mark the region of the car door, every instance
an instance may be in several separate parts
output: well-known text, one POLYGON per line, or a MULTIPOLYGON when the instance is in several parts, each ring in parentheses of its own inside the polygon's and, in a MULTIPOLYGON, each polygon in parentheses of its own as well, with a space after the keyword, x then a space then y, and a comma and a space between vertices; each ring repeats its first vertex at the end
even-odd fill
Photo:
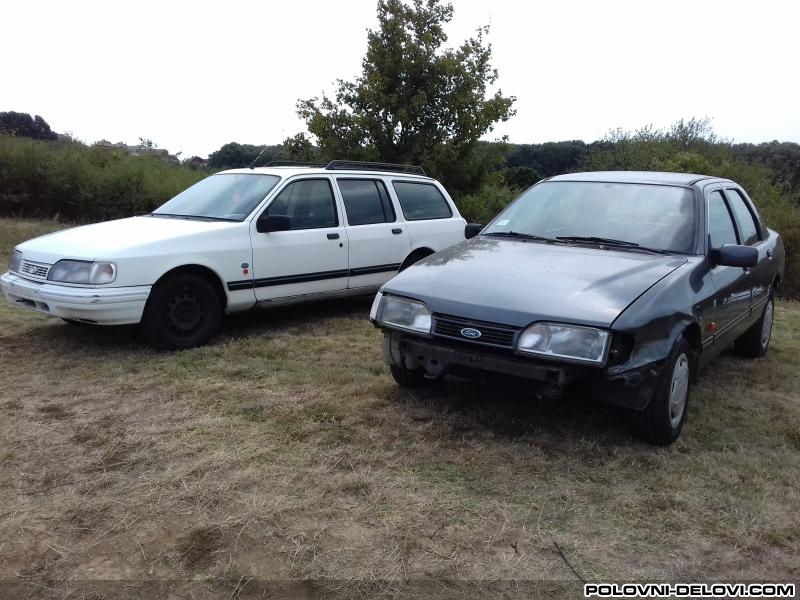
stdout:
POLYGON ((317 176, 291 180, 276 195, 260 215, 285 216, 289 218, 289 230, 263 233, 257 231, 257 218, 251 225, 251 239, 253 250, 253 281, 257 300, 264 301, 296 296, 329 292, 346 289, 348 272, 348 242, 345 228, 340 217, 330 178, 317 176))
POLYGON ((762 231, 760 224, 760 219, 756 217, 755 209, 740 189, 729 185, 725 190, 728 201, 734 215, 742 244, 755 247, 758 251, 758 264, 748 271, 751 287, 751 309, 750 322, 760 316, 763 303, 767 300, 774 275, 774 268, 772 267, 773 253, 766 240, 766 232, 762 231))
POLYGON ((410 237, 404 222, 398 222, 387 188, 383 180, 379 178, 355 177, 336 177, 337 185, 345 212, 349 245, 349 288, 371 287, 381 285, 387 281, 398 271, 401 264, 410 251, 410 237))
MULTIPOLYGON (((718 265, 710 270, 715 289, 714 308, 714 344, 732 342, 746 325, 750 308, 751 280, 744 268, 718 265)), ((732 213, 720 187, 716 187, 706 192, 709 252, 719 248, 725 244, 738 244, 739 240, 732 213)))

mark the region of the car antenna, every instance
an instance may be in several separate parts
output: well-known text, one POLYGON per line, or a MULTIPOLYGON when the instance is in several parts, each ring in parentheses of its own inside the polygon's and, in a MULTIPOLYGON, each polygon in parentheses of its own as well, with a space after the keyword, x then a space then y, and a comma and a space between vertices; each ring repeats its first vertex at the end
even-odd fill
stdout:
POLYGON ((254 169, 255 165, 258 160, 263 154, 267 147, 266 144, 259 153, 253 160, 250 164, 250 170, 254 169))

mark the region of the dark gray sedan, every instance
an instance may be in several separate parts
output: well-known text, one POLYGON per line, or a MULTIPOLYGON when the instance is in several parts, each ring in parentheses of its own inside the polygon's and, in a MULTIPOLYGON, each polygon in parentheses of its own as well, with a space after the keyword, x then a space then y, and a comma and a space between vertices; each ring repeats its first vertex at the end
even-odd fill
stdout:
POLYGON ((369 318, 385 332, 384 356, 398 385, 414 388, 437 380, 446 374, 482 378, 494 373, 535 382, 539 395, 557 398, 569 383, 588 382, 596 398, 631 409, 638 434, 649 442, 666 445, 678 438, 686 418, 690 383, 694 383, 698 368, 732 343, 743 356, 758 358, 767 354, 773 322, 773 297, 784 273, 784 248, 779 234, 766 227, 745 191, 733 181, 700 175, 645 172, 597 172, 557 176, 539 183, 522 194, 485 228, 467 226, 468 240, 421 261, 389 281, 377 295, 369 318))

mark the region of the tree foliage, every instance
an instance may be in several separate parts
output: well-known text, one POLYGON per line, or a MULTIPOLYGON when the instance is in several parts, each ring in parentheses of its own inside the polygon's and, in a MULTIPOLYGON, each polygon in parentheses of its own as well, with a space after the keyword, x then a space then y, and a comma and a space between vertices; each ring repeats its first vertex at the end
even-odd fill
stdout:
POLYGON ((257 164, 264 164, 270 161, 283 158, 283 151, 282 146, 278 145, 258 146, 250 144, 242 144, 235 142, 231 142, 224 145, 219 149, 209 155, 208 164, 209 168, 216 169, 223 169, 248 167, 256 158, 262 149, 266 149, 259 159, 257 164))
POLYGON ((490 65, 491 47, 484 40, 489 28, 484 27, 456 48, 448 48, 445 27, 453 17, 453 5, 435 0, 414 0, 410 4, 400 0, 378 0, 378 27, 368 32, 368 46, 360 74, 354 81, 338 80, 335 95, 299 100, 298 113, 317 142, 322 159, 361 159, 420 164, 455 191, 474 189, 480 181, 481 166, 474 153, 478 140, 498 123, 513 115, 513 97, 504 96, 500 90, 489 95, 487 90, 497 82, 498 72, 490 65))
POLYGON ((60 218, 70 222, 89 222, 130 216, 151 211, 167 200, 204 177, 206 173, 155 157, 130 155, 87 146, 77 142, 65 140, 53 141, 36 140, 0 134, 0 215, 6 216, 60 218))
POLYGON ((789 142, 779 142, 778 140, 759 144, 735 144, 732 148, 734 155, 738 158, 750 164, 759 164, 769 167, 773 172, 772 180, 776 183, 787 185, 793 193, 800 193, 800 144, 789 142))
POLYGON ((20 137, 24 137, 41 140, 54 140, 58 138, 57 134, 52 131, 49 125, 41 116, 36 115, 32 118, 30 114, 11 111, 0 112, 0 134, 12 135, 20 137))

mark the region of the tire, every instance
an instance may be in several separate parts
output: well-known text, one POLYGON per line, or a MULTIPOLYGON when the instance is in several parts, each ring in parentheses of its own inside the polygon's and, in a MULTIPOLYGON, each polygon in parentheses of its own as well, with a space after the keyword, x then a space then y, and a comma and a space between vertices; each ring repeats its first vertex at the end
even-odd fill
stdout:
POLYGON ((695 365, 692 349, 686 339, 681 337, 675 344, 668 358, 658 382, 653 396, 645 409, 634 413, 634 427, 639 438, 652 444, 667 446, 673 443, 679 436, 687 417, 691 382, 695 365))
POLYGON ((148 300, 141 323, 141 327, 145 337, 152 346, 161 349, 184 349, 203 345, 218 329, 222 315, 222 305, 214 288, 206 279, 190 273, 179 273, 156 285, 148 300))
POLYGON ((423 387, 432 383, 439 379, 432 379, 425 376, 426 371, 422 368, 414 369, 409 369, 404 366, 399 366, 392 364, 390 368, 391 373, 396 382, 401 387, 411 389, 423 387))
POLYGON ((767 354, 771 337, 774 315, 774 301, 772 296, 770 295, 764 308, 760 318, 743 334, 735 341, 735 350, 741 356, 748 358, 758 358, 763 357, 767 354))

